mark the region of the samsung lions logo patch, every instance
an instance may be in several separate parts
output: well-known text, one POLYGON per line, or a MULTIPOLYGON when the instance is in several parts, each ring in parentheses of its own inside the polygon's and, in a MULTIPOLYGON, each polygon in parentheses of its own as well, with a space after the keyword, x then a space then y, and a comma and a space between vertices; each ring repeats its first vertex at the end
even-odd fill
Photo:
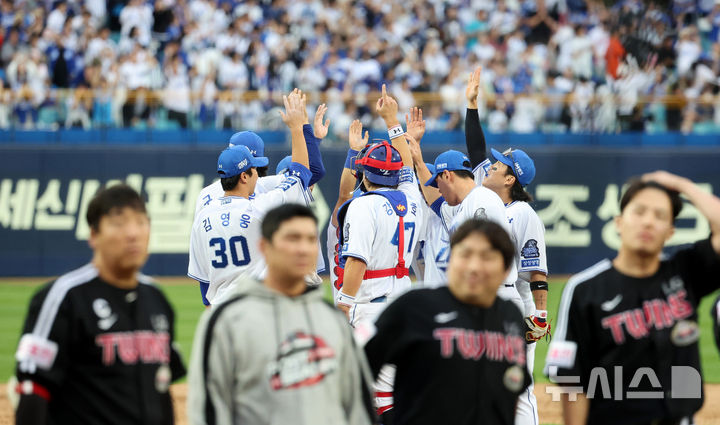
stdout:
POLYGON ((474 214, 474 218, 479 219, 485 220, 487 219, 487 215, 485 209, 486 208, 478 208, 475 212, 474 214))
POLYGON ((522 248, 521 252, 521 256, 525 258, 538 258, 540 255, 539 250, 537 246, 537 241, 533 239, 529 239, 522 248))

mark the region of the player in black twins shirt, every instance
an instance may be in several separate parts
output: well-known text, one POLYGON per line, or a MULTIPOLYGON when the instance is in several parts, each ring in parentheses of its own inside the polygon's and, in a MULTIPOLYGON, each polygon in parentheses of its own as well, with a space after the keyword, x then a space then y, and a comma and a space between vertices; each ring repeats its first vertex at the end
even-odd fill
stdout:
POLYGON ((371 336, 364 349, 373 372, 376 376, 384 363, 397 365, 394 393, 394 424, 512 424, 517 397, 530 383, 526 362, 523 315, 513 303, 497 297, 498 288, 506 277, 514 260, 514 247, 507 233, 495 222, 471 219, 460 226, 450 239, 451 252, 447 270, 448 285, 434 289, 422 289, 409 292, 400 297, 383 312, 373 328, 358 327, 356 331, 361 340, 371 336))
POLYGON ((129 186, 121 185, 100 191, 88 205, 87 220, 92 232, 89 241, 94 253, 91 263, 60 277, 40 290, 32 299, 17 352, 17 391, 20 395, 16 418, 17 424, 173 424, 172 402, 168 389, 171 382, 183 376, 185 371, 179 356, 172 346, 174 335, 174 313, 163 294, 138 272, 147 259, 150 225, 143 199, 129 186))
POLYGON ((558 325, 548 352, 546 372, 569 392, 572 386, 583 386, 575 402, 565 393, 563 400, 565 424, 686 424, 703 403, 698 345, 699 332, 697 308, 702 298, 720 287, 720 199, 703 191, 688 179, 660 171, 644 175, 641 180, 631 181, 620 203, 621 212, 615 222, 622 243, 615 260, 605 260, 570 279, 563 292, 558 315, 558 325), (678 252, 668 259, 661 258, 663 246, 674 233, 674 221, 683 206, 678 193, 683 194, 708 219, 712 233, 710 237, 678 252))

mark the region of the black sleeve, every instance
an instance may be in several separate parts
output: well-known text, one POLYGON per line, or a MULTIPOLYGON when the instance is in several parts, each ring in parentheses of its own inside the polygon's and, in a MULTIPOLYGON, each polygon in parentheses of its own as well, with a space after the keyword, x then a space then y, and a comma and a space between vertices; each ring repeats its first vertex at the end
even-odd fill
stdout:
POLYGON ((468 155, 473 167, 474 168, 487 158, 486 150, 486 143, 484 133, 481 127, 477 109, 466 109, 465 130, 465 136, 468 155))
POLYGON ((53 389, 58 387, 64 380, 69 359, 69 348, 74 343, 71 339, 72 315, 73 310, 67 295, 61 300, 47 298, 52 285, 47 285, 35 294, 30 303, 16 355, 16 375, 19 382, 30 380, 46 388, 52 394, 53 389), (59 301, 59 306, 54 316, 42 310, 44 304, 51 304, 59 301))
POLYGON ((364 348, 373 377, 376 378, 382 366, 388 363, 393 363, 392 359, 397 355, 402 343, 403 330, 405 325, 404 316, 406 302, 404 302, 405 296, 401 296, 384 310, 375 323, 375 333, 371 339, 367 342, 364 348))
POLYGON ((710 238, 697 242, 690 248, 677 252, 672 261, 676 262, 684 281, 691 287, 693 292, 699 299, 711 293, 720 287, 720 279, 717 278, 720 274, 720 257, 715 251, 712 245, 710 238))

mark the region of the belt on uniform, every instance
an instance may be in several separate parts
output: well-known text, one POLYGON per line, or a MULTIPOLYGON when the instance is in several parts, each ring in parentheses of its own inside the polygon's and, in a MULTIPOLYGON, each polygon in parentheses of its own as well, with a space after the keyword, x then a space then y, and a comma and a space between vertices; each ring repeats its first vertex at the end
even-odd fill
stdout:
POLYGON ((387 296, 384 295, 370 300, 370 303, 379 303, 386 302, 387 300, 387 296))
POLYGON ((516 285, 512 284, 504 284, 505 287, 510 288, 514 287, 516 285))

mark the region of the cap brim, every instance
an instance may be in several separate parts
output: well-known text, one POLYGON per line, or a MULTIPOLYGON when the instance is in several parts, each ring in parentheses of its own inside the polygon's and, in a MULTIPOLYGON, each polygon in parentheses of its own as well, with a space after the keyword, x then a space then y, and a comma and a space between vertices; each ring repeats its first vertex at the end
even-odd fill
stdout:
POLYGON ((493 148, 491 148, 491 153, 494 158, 498 161, 510 167, 514 174, 514 166, 512 160, 506 156, 505 156, 500 152, 493 148))
POLYGON ((266 157, 252 157, 251 163, 252 167, 263 167, 268 166, 270 160, 266 157))
POLYGON ((436 180, 439 173, 435 172, 432 176, 424 185, 436 188, 438 187, 437 184, 436 180))

